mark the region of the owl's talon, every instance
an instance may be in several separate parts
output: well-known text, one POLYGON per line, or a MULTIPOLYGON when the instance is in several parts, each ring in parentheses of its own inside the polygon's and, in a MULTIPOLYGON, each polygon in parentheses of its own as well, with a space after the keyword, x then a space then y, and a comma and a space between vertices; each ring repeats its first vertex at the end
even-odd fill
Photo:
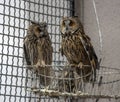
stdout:
POLYGON ((35 73, 38 72, 39 66, 37 63, 35 66, 34 64, 34 71, 35 73))
POLYGON ((45 86, 45 91, 49 90, 49 86, 47 86, 46 88, 45 86))
POLYGON ((39 67, 45 67, 45 65, 39 65, 39 67))
POLYGON ((83 67, 83 63, 81 61, 78 65, 78 66, 81 70, 83 67))
POLYGON ((70 64, 71 67, 76 67, 76 65, 74 64, 70 64))

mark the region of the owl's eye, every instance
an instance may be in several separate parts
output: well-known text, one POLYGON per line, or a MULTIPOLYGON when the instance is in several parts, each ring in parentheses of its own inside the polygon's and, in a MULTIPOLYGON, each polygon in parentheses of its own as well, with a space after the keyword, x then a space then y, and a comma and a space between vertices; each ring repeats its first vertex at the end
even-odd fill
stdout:
POLYGON ((72 21, 70 21, 69 25, 72 26, 74 25, 74 22, 72 21))
POLYGON ((37 32, 41 32, 41 30, 38 26, 36 29, 37 32))
POLYGON ((65 26, 65 22, 63 21, 62 25, 65 26))
POLYGON ((44 26, 46 29, 47 25, 47 24, 45 24, 44 26))

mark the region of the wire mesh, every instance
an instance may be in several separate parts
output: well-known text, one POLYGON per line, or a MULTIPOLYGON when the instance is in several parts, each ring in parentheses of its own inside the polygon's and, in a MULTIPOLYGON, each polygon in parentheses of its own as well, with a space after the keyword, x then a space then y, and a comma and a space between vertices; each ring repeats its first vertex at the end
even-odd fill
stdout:
POLYGON ((100 70, 97 71, 97 77, 96 75, 97 80, 94 84, 94 88, 92 83, 84 83, 82 79, 83 79, 84 75, 83 77, 77 76, 75 78, 71 78, 70 75, 71 71, 69 67, 70 67, 70 65, 66 65, 66 58, 61 56, 59 53, 59 51, 61 39, 59 28, 60 21, 62 16, 72 16, 74 13, 74 0, 1 0, 0 3, 1 8, 0 13, 1 20, 0 23, 1 30, 0 33, 0 61, 1 65, 0 70, 0 93, 1 97, 0 98, 1 102, 37 102, 42 101, 46 102, 46 101, 50 102, 59 101, 71 101, 70 98, 72 97, 91 98, 120 98, 120 92, 118 89, 120 81, 119 79, 120 75, 120 70, 116 68, 109 68, 105 66, 101 66, 100 70), (46 79, 46 77, 50 77, 52 81, 52 85, 49 88, 49 90, 45 89, 48 87, 41 88, 40 82, 39 81, 41 76, 45 75, 41 75, 37 76, 32 70, 26 70, 27 65, 24 65, 23 50, 23 38, 25 37, 28 25, 30 25, 30 20, 35 21, 39 21, 37 22, 46 21, 48 24, 48 32, 50 33, 50 37, 52 41, 53 51, 53 58, 52 69, 54 73, 54 75, 49 76, 45 76, 46 79), (73 82, 75 86, 75 82, 79 82, 78 86, 77 84, 73 93, 72 87, 73 82), (106 89, 110 88, 111 92, 110 94, 106 89), (66 71, 69 73, 67 77, 65 77, 66 71), (64 99, 57 96, 62 96, 66 97, 64 99), (103 89, 107 91, 102 91, 103 89), (66 88, 69 87, 69 89, 66 88), (65 99, 68 98, 67 100, 65 99))
MULTIPOLYGON (((46 21, 48 24, 48 31, 50 32, 50 36, 52 40, 52 43, 54 47, 53 59, 53 63, 58 63, 61 59, 61 61, 65 61, 65 59, 61 57, 58 53, 58 49, 60 41, 60 35, 59 28, 60 18, 63 16, 70 16, 74 10, 71 8, 73 4, 73 0, 1 0, 0 3, 0 19, 1 17, 0 24, 0 29, 1 27, 0 36, 0 86, 0 98, 1 102, 29 102, 27 101, 32 102, 32 101, 36 102, 40 98, 36 95, 32 94, 32 92, 27 92, 29 91, 25 90, 26 86, 28 88, 32 86, 28 85, 28 87, 26 82, 25 81, 27 77, 29 81, 30 81, 29 76, 24 66, 23 51, 23 39, 26 34, 26 31, 28 26, 30 22, 30 20, 41 22, 42 21, 46 21)), ((43 101, 45 101, 49 101, 50 99, 46 97, 46 100, 45 99, 44 97, 43 101)))

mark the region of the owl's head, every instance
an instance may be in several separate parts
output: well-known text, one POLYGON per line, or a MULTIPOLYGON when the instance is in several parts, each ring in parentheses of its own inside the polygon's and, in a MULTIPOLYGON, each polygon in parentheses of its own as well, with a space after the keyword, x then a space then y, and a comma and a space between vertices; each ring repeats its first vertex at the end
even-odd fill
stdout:
POLYGON ((47 31, 47 23, 46 22, 42 22, 38 23, 38 22, 31 21, 32 26, 31 24, 29 28, 29 29, 32 34, 33 34, 38 38, 40 38, 46 36, 48 34, 47 31))
POLYGON ((78 17, 74 16, 76 17, 63 17, 61 21, 60 28, 62 34, 70 34, 75 32, 81 25, 79 20, 78 17))

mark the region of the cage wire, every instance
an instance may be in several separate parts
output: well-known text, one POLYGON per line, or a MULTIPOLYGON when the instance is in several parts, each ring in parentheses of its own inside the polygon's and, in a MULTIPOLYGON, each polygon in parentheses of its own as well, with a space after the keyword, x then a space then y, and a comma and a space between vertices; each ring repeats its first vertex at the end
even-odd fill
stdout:
MULTIPOLYGON (((0 11, 0 15, 1 19, 0 24, 1 29, 0 36, 0 61, 1 65, 0 70, 0 93, 1 97, 0 98, 1 102, 38 102, 42 101, 46 102, 46 101, 50 102, 59 101, 70 101, 71 97, 79 98, 97 98, 95 99, 102 98, 120 98, 120 92, 118 89, 120 81, 119 76, 120 78, 120 68, 112 68, 104 66, 100 66, 100 70, 97 70, 96 81, 94 84, 90 82, 84 82, 84 78, 92 74, 92 71, 86 75, 81 71, 81 75, 79 77, 67 62, 66 58, 61 56, 59 52, 61 37, 59 29, 60 21, 63 16, 72 16, 74 13, 74 0, 1 0, 0 3, 1 8, 0 11), (30 25, 30 20, 40 22, 45 20, 48 24, 48 30, 50 37, 52 41, 53 51, 53 60, 52 65, 46 65, 43 67, 51 67, 51 72, 50 76, 45 76, 44 74, 40 74, 36 75, 32 69, 30 70, 26 67, 34 67, 32 66, 26 66, 24 62, 23 51, 23 38, 25 37, 28 25, 30 25), (48 87, 47 85, 43 86, 40 83, 40 77, 44 77, 44 82, 46 83, 48 77, 51 81, 51 83, 48 87), (71 73, 75 75, 75 78, 71 77, 71 73), (111 92, 107 91, 108 87, 111 92), (105 91, 101 91, 104 89, 105 91)), ((93 1, 93 5, 95 9, 95 3, 93 1)), ((84 65, 85 66, 89 67, 88 65, 84 65)), ((95 14, 97 11, 95 10, 95 14)), ((98 22, 98 17, 97 20, 98 22)))

